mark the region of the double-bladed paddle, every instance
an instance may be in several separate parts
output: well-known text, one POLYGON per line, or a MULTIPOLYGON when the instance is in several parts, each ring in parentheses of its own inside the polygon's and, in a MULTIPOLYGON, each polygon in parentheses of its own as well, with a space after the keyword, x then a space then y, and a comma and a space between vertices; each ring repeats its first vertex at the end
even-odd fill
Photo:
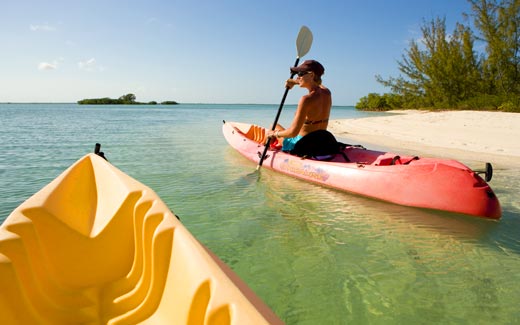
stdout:
MULTIPOLYGON (((312 44, 313 38, 312 32, 306 26, 302 26, 300 30, 296 41, 297 55, 294 67, 297 67, 299 62, 300 58, 307 54, 312 44)), ((274 131, 278 122, 284 103, 289 91, 289 87, 286 87, 276 116, 271 129, 274 131)), ((257 170, 260 169, 266 156, 267 151, 270 145, 271 139, 272 138, 268 138, 263 152, 259 162, 257 166, 257 170)), ((295 73, 291 72, 291 79, 294 77, 295 73)))

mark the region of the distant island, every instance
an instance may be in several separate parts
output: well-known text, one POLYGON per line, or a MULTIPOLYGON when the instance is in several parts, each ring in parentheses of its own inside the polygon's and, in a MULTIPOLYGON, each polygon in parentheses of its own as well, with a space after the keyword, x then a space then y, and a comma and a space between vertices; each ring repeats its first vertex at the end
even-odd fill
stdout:
MULTIPOLYGON (((160 103, 153 101, 147 103, 141 102, 136 102, 136 96, 130 93, 122 96, 117 99, 108 98, 108 97, 103 98, 83 99, 76 102, 80 105, 156 105, 160 103)), ((164 101, 159 104, 166 105, 174 105, 179 104, 175 101, 164 101)))

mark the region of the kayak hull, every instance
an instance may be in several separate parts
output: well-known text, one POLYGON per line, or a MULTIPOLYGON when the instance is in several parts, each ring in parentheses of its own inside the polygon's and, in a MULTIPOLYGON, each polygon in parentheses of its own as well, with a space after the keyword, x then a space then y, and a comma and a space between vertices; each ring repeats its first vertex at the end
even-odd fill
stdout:
POLYGON ((195 239, 170 210, 152 190, 125 174, 97 155, 89 154, 81 159, 12 212, 0 227, 0 324, 183 324, 194 323, 254 324, 282 323, 276 316, 233 271, 208 249, 195 239))
MULTIPOLYGON (((501 209, 499 201, 492 189, 479 175, 463 164, 454 160, 397 155, 393 153, 367 150, 358 146, 347 146, 343 152, 349 160, 348 163, 342 155, 337 155, 329 161, 323 161, 312 159, 305 159, 274 149, 269 149, 262 166, 294 177, 336 189, 406 206, 445 211, 498 220, 501 216, 501 209)), ((224 122, 223 133, 228 143, 241 154, 253 162, 258 163, 264 147, 261 133, 256 126, 244 123, 224 122)))

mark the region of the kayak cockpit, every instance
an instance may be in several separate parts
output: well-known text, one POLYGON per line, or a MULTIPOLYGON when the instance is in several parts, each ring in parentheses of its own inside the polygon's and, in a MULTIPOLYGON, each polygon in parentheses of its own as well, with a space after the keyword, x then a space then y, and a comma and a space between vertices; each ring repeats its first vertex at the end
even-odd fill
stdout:
MULTIPOLYGON (((317 157, 306 157, 304 158, 324 161, 361 164, 366 165, 382 166, 401 165, 407 165, 420 158, 416 156, 401 156, 388 152, 383 152, 368 150, 359 145, 341 144, 342 148, 342 154, 340 155, 334 154, 317 157), (348 161, 344 158, 348 156, 348 161)), ((242 123, 233 123, 234 129, 241 133, 244 137, 261 145, 265 145, 267 138, 267 129, 257 125, 242 123)), ((274 150, 279 150, 275 148, 271 148, 274 150)))

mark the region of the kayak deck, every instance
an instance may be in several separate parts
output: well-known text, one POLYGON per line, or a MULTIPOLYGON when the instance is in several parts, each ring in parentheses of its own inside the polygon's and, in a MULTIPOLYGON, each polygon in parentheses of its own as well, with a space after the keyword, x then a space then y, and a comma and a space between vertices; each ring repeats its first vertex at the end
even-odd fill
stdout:
POLYGON ((90 153, 81 159, 12 212, 0 227, 0 324, 163 324, 189 324, 194 323, 217 324, 255 324, 282 323, 275 314, 221 261, 210 251, 196 240, 152 190, 131 178, 98 156, 90 153))

